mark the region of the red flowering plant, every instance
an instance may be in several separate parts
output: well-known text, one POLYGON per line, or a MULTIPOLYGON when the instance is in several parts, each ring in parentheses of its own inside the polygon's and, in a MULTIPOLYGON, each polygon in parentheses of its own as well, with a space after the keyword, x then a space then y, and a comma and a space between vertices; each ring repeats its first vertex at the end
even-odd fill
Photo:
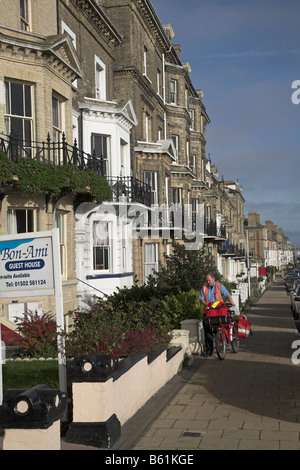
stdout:
POLYGON ((125 333, 124 340, 120 342, 119 346, 114 349, 113 352, 114 355, 123 355, 139 353, 148 353, 150 352, 155 348, 152 346, 157 345, 158 347, 159 340, 158 335, 156 330, 146 329, 142 331, 132 329, 125 333))
POLYGON ((16 320, 17 326, 17 331, 20 336, 19 345, 25 354, 30 357, 57 357, 58 352, 57 349, 57 344, 56 321, 50 313, 42 313, 41 315, 36 312, 26 311, 23 318, 16 320))
POLYGON ((70 312, 73 318, 73 323, 71 327, 71 332, 66 335, 66 351, 67 357, 73 357, 80 354, 91 354, 98 351, 116 355, 136 353, 148 353, 156 349, 167 347, 170 339, 168 334, 170 327, 168 324, 163 324, 159 318, 157 301, 149 302, 138 301, 116 302, 112 302, 108 300, 99 299, 95 305, 87 310, 78 310, 74 312, 70 312))

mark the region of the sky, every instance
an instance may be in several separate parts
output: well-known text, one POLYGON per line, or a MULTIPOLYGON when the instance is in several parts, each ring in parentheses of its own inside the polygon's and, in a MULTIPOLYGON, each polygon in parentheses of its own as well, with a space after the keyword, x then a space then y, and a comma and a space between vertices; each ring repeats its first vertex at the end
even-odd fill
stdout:
POLYGON ((175 32, 173 43, 181 45, 181 62, 189 62, 192 70, 191 79, 195 89, 202 89, 204 94, 203 101, 211 121, 206 131, 206 153, 216 165, 220 179, 223 175, 225 180, 238 180, 243 189, 245 217, 250 209, 260 212, 261 223, 270 220, 283 229, 290 241, 300 248, 300 0, 150 0, 162 24, 172 24, 175 32))

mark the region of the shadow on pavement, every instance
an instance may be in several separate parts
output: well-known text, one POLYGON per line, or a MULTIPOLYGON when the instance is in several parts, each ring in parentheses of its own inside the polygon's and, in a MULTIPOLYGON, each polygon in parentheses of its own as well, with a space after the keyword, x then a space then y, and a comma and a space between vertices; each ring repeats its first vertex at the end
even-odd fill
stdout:
POLYGON ((281 365, 276 362, 243 360, 230 360, 230 352, 224 361, 220 361, 215 357, 205 360, 199 359, 202 363, 191 379, 186 382, 198 387, 198 394, 205 387, 206 391, 217 399, 220 405, 225 404, 259 415, 279 420, 283 420, 296 423, 300 422, 299 396, 300 392, 300 365, 281 365))

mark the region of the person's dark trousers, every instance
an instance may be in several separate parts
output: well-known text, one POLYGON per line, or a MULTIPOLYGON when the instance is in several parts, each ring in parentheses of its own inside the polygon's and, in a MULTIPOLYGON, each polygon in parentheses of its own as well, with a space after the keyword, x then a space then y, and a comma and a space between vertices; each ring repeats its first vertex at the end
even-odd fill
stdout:
POLYGON ((205 316, 203 318, 203 324, 205 340, 206 352, 211 353, 213 352, 213 330, 211 326, 209 324, 205 316))

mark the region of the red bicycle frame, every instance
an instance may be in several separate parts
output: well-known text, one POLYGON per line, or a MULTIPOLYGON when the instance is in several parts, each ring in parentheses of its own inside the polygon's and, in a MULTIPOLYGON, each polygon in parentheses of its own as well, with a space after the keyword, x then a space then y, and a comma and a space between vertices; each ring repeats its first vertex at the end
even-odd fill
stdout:
POLYGON ((237 320, 232 318, 229 311, 227 315, 213 316, 206 316, 209 326, 212 328, 214 336, 215 336, 216 350, 219 359, 224 360, 226 353, 226 343, 231 344, 233 352, 237 353, 239 349, 238 324, 237 320))

